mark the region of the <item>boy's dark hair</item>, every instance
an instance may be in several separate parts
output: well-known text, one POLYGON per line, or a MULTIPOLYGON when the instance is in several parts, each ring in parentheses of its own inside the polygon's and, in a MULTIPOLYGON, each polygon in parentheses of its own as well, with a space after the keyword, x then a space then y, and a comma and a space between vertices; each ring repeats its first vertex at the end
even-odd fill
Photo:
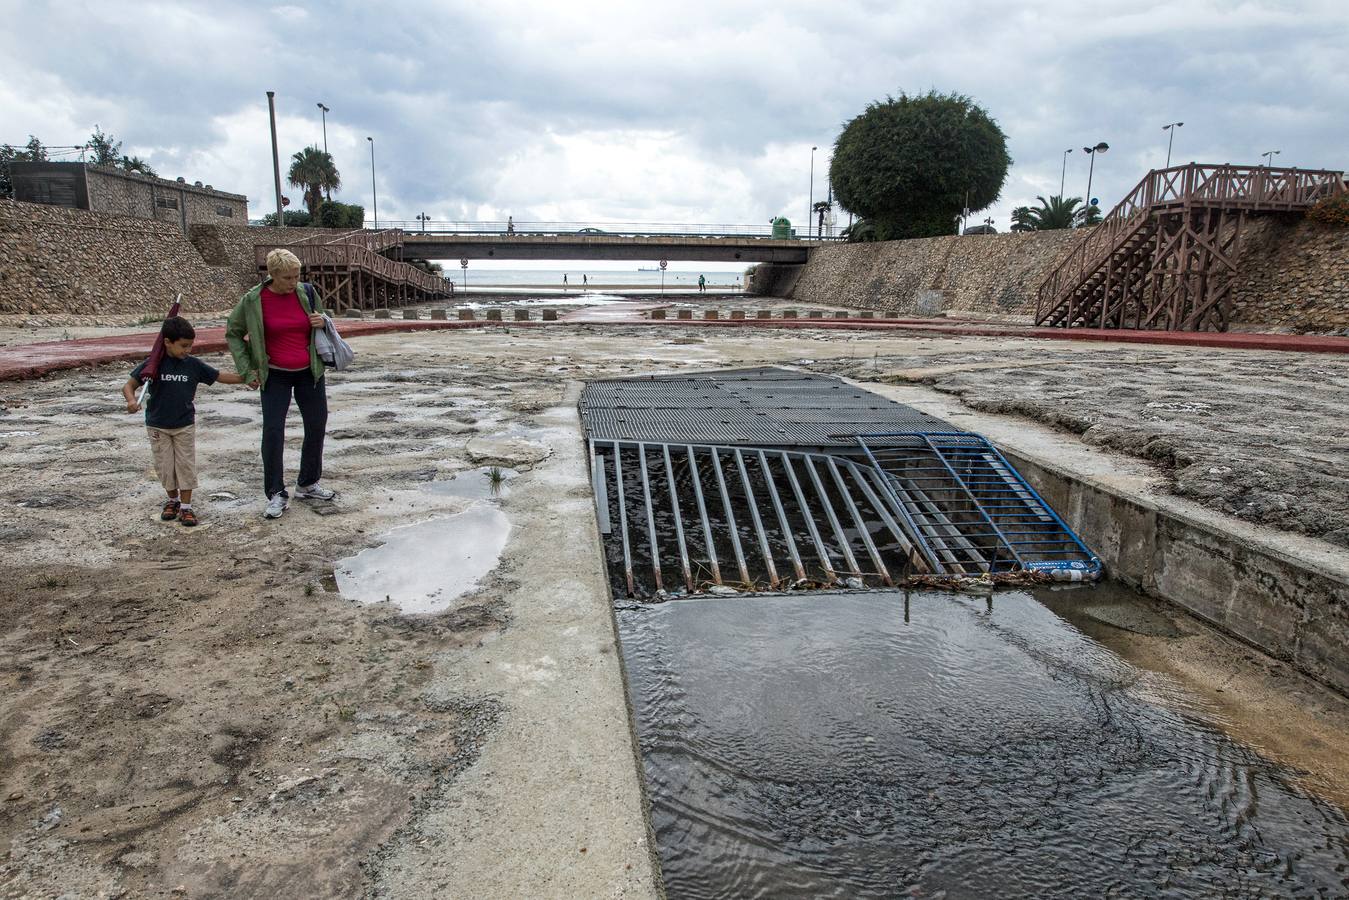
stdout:
POLYGON ((162 338, 172 342, 184 339, 195 339, 195 330, 189 321, 179 315, 165 319, 161 331, 162 338))

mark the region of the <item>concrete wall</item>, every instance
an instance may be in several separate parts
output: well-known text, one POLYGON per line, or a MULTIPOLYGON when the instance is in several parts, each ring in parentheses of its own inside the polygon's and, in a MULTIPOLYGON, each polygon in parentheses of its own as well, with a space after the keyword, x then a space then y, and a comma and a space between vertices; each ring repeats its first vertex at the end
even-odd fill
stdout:
POLYGON ((1026 316, 1033 315, 1036 289, 1048 270, 1082 236, 1077 232, 1067 230, 1038 233, 940 237, 914 240, 820 246, 815 250, 787 296, 802 303, 832 304, 874 309, 886 315, 926 315, 929 302, 938 306, 940 311, 991 316, 1026 316))
POLYGON ((239 274, 231 266, 211 266, 181 234, 177 223, 95 213, 84 210, 0 200, 0 314, 131 316, 161 314, 177 292, 182 292, 186 314, 229 309, 241 293, 239 274))
POLYGON ((1002 448, 1005 456, 1102 559, 1112 576, 1148 594, 1176 604, 1221 629, 1297 667, 1302 673, 1349 694, 1349 581, 1341 574, 1254 544, 1210 524, 1083 480, 1002 448))

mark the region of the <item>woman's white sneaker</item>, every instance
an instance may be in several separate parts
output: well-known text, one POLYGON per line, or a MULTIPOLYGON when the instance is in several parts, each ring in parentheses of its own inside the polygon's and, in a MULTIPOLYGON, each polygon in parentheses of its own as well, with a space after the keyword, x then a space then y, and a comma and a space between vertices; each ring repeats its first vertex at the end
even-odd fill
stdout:
POLYGON ((288 500, 287 496, 281 493, 277 493, 270 498, 263 516, 269 518, 280 518, 288 507, 288 500))
POLYGON ((327 501, 332 500, 335 496, 335 492, 331 490, 324 488, 318 481, 313 484, 308 486, 301 486, 297 487, 296 497, 300 499, 314 499, 327 501))

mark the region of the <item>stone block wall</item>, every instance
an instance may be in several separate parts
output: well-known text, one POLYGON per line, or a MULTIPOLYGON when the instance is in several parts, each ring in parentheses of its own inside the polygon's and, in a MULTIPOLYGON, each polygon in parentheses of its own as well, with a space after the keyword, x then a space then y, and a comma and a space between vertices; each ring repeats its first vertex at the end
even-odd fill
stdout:
POLYGON ((90 211, 130 216, 177 224, 181 229, 192 224, 236 223, 247 226, 247 197, 186 183, 99 166, 85 166, 84 170, 90 211))
POLYGON ((1337 228, 1301 219, 1269 216, 1251 219, 1244 234, 1233 293, 1233 330, 1284 330, 1296 332, 1349 332, 1349 229, 1337 228))
POLYGON ((256 284, 259 280, 255 260, 256 245, 298 240, 316 235, 336 235, 346 230, 288 227, 283 230, 272 227, 242 225, 200 224, 189 226, 189 240, 207 262, 212 265, 229 267, 234 274, 239 285, 246 287, 256 284))
POLYGON ((1082 236, 1077 232, 1067 231, 943 237, 911 240, 822 246, 814 249, 789 292, 778 294, 800 302, 841 305, 873 309, 890 316, 931 314, 920 309, 920 296, 930 303, 938 291, 942 312, 990 316, 1028 317, 1034 313, 1035 292, 1046 273, 1082 236))
MULTIPOLYGON (((756 293, 784 297, 800 302, 872 308, 888 316, 932 316, 931 302, 939 300, 940 313, 961 316, 1029 319, 1034 315, 1036 290, 1051 268, 1072 249, 1082 232, 1067 231, 971 236, 822 246, 813 250, 806 266, 759 265, 750 287, 756 293)), ((1298 216, 1253 217, 1244 232, 1233 296, 1232 329, 1250 331, 1343 332, 1349 329, 1349 231, 1307 221, 1298 216)))
POLYGON ((186 316, 229 309, 241 294, 238 276, 228 267, 208 265, 191 243, 183 238, 178 223, 96 213, 77 209, 0 200, 0 314, 129 317, 162 313, 181 291, 186 316))

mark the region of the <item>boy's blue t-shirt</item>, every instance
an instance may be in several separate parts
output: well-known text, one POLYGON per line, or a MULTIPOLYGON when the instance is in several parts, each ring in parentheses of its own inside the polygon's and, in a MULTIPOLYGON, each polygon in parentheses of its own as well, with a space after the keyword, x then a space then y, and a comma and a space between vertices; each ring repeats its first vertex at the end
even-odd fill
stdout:
MULTIPOLYGON (((151 386, 145 410, 146 426, 164 429, 176 429, 194 424, 195 417, 194 397, 197 383, 214 384, 219 376, 218 370, 191 356, 178 359, 166 354, 160 361, 158 374, 151 386)), ((149 358, 133 369, 130 378, 141 382, 141 375, 149 358)))

